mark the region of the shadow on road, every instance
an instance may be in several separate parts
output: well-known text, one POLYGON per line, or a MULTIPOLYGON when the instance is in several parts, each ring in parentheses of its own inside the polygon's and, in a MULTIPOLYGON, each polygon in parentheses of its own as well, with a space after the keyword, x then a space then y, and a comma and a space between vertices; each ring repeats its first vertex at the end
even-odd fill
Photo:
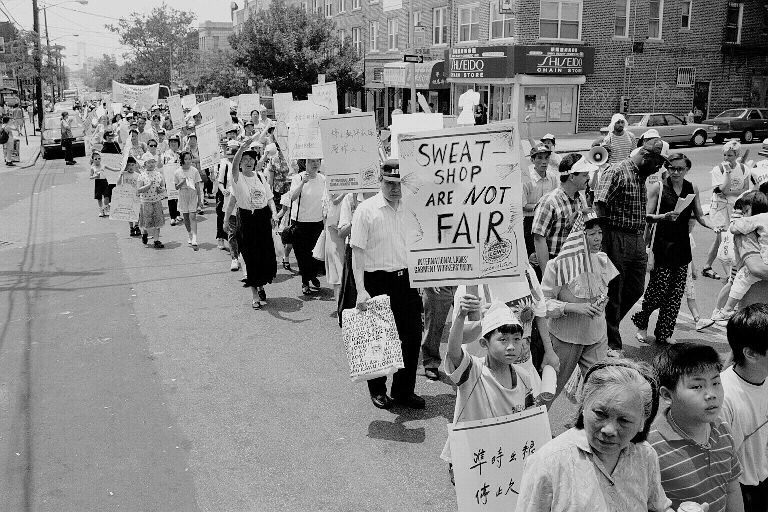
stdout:
POLYGON ((441 394, 434 396, 425 396, 426 408, 422 410, 417 410, 398 406, 396 403, 393 407, 392 412, 398 415, 393 421, 375 420, 369 423, 368 438, 409 443, 424 443, 426 436, 424 427, 412 428, 407 427, 405 423, 411 421, 423 421, 441 417, 446 422, 452 421, 456 397, 452 394, 441 394))

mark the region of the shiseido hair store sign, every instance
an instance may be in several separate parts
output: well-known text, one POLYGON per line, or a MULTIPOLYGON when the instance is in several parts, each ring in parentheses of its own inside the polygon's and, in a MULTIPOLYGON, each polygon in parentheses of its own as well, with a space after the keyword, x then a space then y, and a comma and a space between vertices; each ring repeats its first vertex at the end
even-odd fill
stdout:
POLYGON ((517 74, 583 75, 594 73, 594 48, 582 46, 534 45, 532 46, 497 46, 452 48, 450 52, 449 77, 454 80, 477 80, 510 78, 517 74))
POLYGON ((464 47, 452 48, 450 55, 449 77, 453 79, 467 79, 471 80, 510 77, 514 75, 512 63, 513 59, 513 47, 507 46, 497 46, 493 47, 464 47))

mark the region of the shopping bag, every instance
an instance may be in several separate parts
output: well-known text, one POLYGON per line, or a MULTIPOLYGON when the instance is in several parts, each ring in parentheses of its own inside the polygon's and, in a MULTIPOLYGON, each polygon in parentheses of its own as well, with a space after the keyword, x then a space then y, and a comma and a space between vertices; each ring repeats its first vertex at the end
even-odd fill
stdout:
POLYGON ((404 368, 401 344, 394 318, 390 305, 390 298, 386 295, 380 295, 369 300, 367 310, 363 311, 356 308, 344 310, 342 314, 342 335, 350 370, 350 377, 353 382, 359 382, 394 374, 399 369, 404 368))
POLYGON ((319 261, 325 261, 325 253, 326 233, 325 228, 319 236, 315 246, 312 253, 313 258, 319 261))
POLYGON ((721 232, 721 240, 717 254, 718 259, 727 265, 732 265, 735 263, 734 256, 734 243, 733 234, 728 230, 721 232))

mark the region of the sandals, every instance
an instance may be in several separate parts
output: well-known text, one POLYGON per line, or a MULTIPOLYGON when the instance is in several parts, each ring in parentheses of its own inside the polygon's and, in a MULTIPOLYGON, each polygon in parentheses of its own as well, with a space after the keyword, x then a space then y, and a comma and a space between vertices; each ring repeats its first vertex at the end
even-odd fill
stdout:
POLYGON ((252 303, 252 308, 255 310, 260 310, 263 308, 258 300, 253 300, 252 303))
POLYGON ((705 267, 702 271, 702 275, 709 278, 717 280, 721 280, 721 276, 715 272, 712 268, 713 267, 705 267))
POLYGON ((265 291, 262 287, 262 289, 258 290, 258 294, 260 301, 266 303, 267 299, 267 296, 265 291))
POLYGON ((286 270, 292 271, 290 264, 290 263, 287 259, 283 259, 282 263, 282 267, 286 270))
POLYGON ((310 288, 309 284, 303 284, 302 287, 302 293, 305 295, 314 295, 315 291, 310 288))

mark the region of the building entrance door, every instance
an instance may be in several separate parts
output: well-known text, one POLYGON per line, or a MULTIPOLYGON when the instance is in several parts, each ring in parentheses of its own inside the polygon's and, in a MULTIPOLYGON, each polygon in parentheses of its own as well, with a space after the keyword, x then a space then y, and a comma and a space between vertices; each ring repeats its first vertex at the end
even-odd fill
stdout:
POLYGON ((693 109, 694 117, 694 122, 698 123, 707 118, 709 113, 711 89, 711 82, 707 81, 696 81, 694 87, 693 109))

